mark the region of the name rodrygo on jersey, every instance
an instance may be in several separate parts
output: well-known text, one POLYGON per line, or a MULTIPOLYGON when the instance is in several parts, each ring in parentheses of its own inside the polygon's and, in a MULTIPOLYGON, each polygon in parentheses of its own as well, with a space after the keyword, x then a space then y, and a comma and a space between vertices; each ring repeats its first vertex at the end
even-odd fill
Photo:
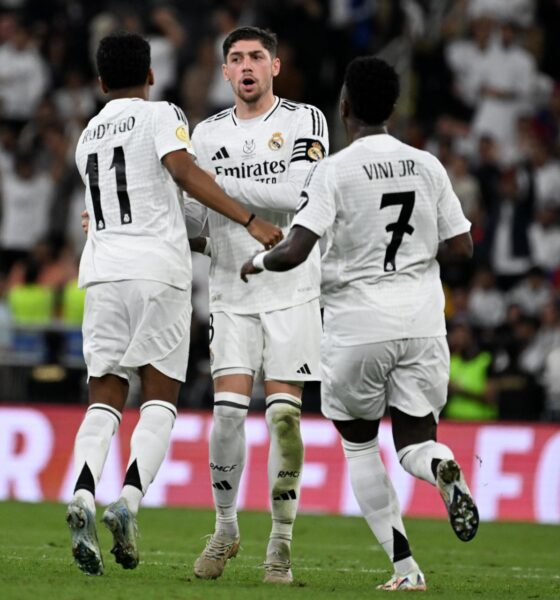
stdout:
MULTIPOLYGON (((256 119, 239 120, 233 108, 225 110, 200 123, 193 132, 193 142, 199 165, 223 178, 233 178, 275 186, 300 177, 302 186, 308 170, 328 153, 328 134, 324 115, 312 105, 300 104, 277 98, 270 110, 256 119)), ((244 261, 262 248, 243 228, 210 210, 208 220, 211 246, 210 291, 210 311, 228 311, 243 314, 278 310, 306 302, 319 296, 320 267, 318 250, 314 251, 308 260, 297 268, 287 273, 264 272, 248 284, 239 279, 239 270, 244 261)), ((288 231, 294 214, 286 211, 251 207, 253 212, 288 231)), ((251 206, 251 198, 245 202, 251 206)))
POLYGON ((167 154, 178 149, 193 152, 188 133, 188 124, 184 114, 178 107, 166 102, 150 102, 137 98, 111 100, 89 123, 81 135, 76 148, 76 164, 86 187, 85 204, 91 220, 87 240, 80 263, 79 285, 83 287, 100 282, 134 279, 156 280, 185 290, 190 283, 192 271, 183 215, 182 200, 177 187, 160 160, 167 154))

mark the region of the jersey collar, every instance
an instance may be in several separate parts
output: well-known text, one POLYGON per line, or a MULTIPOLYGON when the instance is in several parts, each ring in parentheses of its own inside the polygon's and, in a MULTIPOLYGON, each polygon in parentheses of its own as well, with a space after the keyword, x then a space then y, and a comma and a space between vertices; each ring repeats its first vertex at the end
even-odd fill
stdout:
MULTIPOLYGON (((255 122, 264 122, 276 111, 279 106, 281 101, 280 97, 275 96, 275 101, 272 106, 267 112, 260 115, 254 119, 250 119, 255 122)), ((231 112, 231 116, 235 126, 239 126, 240 119, 237 118, 235 114, 235 107, 232 107, 231 112)))
POLYGON ((360 138, 354 143, 366 143, 370 149, 385 151, 392 151, 397 149, 402 143, 396 138, 388 134, 375 134, 360 138))

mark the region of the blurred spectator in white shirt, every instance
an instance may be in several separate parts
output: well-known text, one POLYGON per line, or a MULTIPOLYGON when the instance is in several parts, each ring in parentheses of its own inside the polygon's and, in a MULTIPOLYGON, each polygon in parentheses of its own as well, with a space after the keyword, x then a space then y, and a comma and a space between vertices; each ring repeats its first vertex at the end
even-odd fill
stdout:
POLYGON ((547 205, 553 205, 560 209, 560 163, 553 158, 550 146, 545 141, 535 137, 533 141, 531 156, 531 160, 534 170, 535 196, 536 208, 541 209, 547 205))
POLYGON ((506 315, 506 305, 504 294, 496 287, 495 276, 489 267, 481 267, 476 271, 473 281, 473 285, 469 297, 468 305, 469 321, 473 326, 483 328, 498 327, 504 323, 506 315))
POLYGON ((5 119, 22 122, 31 118, 35 109, 46 90, 49 82, 45 62, 33 44, 29 31, 22 24, 17 24, 6 42, 0 46, 0 115, 5 119))
POLYGON ((530 317, 536 317, 546 305, 552 301, 553 297, 552 289, 542 269, 538 267, 532 267, 525 278, 512 289, 508 297, 508 301, 519 306, 523 314, 530 317))
POLYGON ((492 36, 494 24, 489 18, 481 17, 472 20, 470 24, 470 34, 468 38, 452 40, 445 48, 445 55, 446 61, 451 70, 453 77, 453 86, 452 93, 465 105, 473 109, 476 105, 480 77, 478 73, 481 67, 482 61, 495 41, 492 36))
POLYGON ((525 371, 531 373, 540 379, 543 375, 545 370, 546 360, 549 354, 555 350, 560 348, 560 315, 557 305, 552 301, 544 305, 540 313, 540 317, 541 325, 534 338, 527 348, 525 348, 520 357, 520 364, 525 371))
POLYGON ((77 69, 71 69, 66 72, 64 86, 58 89, 54 95, 54 103, 61 118, 65 120, 80 121, 82 125, 89 120, 95 111, 96 105, 95 96, 91 83, 85 81, 82 72, 77 69))
POLYGON ((519 115, 531 109, 530 101, 534 88, 536 77, 534 58, 516 42, 517 28, 512 22, 502 22, 500 43, 492 46, 479 63, 477 87, 478 102, 472 124, 472 131, 475 138, 489 134, 496 140, 500 151, 499 158, 503 161, 507 154, 502 154, 503 150, 515 142, 516 125, 519 115))
POLYGON ((529 239, 531 247, 531 253, 534 263, 546 271, 553 271, 560 267, 560 235, 559 210, 553 205, 548 204, 536 212, 534 222, 530 225, 529 232, 529 239))
POLYGON ((53 180, 49 174, 36 170, 32 155, 18 154, 15 159, 15 171, 4 173, 0 183, 1 196, 2 218, 0 226, 0 246, 2 258, 0 268, 5 274, 15 261, 24 258, 39 239, 46 234, 49 224, 49 214, 52 200, 53 180))

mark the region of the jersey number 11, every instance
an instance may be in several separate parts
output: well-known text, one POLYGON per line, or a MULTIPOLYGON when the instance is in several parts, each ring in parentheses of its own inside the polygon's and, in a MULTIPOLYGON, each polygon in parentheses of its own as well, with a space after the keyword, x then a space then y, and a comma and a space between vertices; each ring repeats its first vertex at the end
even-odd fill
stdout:
MULTIPOLYGON (((130 202, 127 190, 127 185, 124 150, 122 146, 113 148, 113 158, 110 169, 115 169, 116 185, 122 225, 129 224, 132 222, 130 202)), ((99 166, 97 153, 93 153, 88 155, 86 168, 92 200, 96 230, 103 230, 106 226, 101 204, 101 194, 99 186, 99 166)))

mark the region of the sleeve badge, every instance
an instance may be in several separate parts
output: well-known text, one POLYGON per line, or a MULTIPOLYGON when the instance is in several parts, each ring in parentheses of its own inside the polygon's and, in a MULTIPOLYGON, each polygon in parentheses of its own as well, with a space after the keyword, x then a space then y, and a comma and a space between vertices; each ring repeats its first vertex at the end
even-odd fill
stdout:
POLYGON ((175 133, 177 138, 181 141, 187 144, 190 144, 190 140, 189 135, 186 129, 182 124, 181 126, 177 127, 176 131, 175 133))
POLYGON ((316 161, 322 160, 324 157, 324 153, 320 142, 314 142, 311 146, 307 151, 307 155, 311 160, 316 161))

